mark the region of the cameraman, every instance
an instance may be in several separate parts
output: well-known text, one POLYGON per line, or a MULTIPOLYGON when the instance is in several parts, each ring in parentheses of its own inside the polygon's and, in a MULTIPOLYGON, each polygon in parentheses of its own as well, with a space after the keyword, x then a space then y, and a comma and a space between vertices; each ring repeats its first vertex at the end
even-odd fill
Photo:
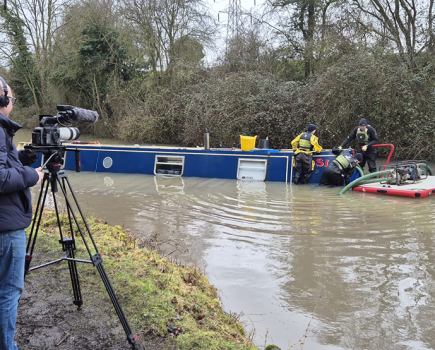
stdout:
POLYGON ((14 344, 14 337, 18 303, 22 291, 24 287, 24 269, 26 249, 26 242, 25 229, 31 223, 32 215, 32 210, 30 188, 40 182, 44 178, 40 168, 34 170, 30 165, 36 161, 36 156, 31 156, 24 151, 18 152, 12 140, 14 133, 22 127, 8 118, 16 101, 10 88, 0 76, 0 350, 13 350, 18 349, 14 344))

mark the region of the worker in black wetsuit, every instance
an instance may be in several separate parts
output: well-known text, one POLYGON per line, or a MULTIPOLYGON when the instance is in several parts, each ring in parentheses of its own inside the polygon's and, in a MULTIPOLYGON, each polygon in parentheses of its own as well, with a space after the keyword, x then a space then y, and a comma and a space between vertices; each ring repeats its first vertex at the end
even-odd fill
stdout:
POLYGON ((345 148, 350 142, 356 138, 361 148, 361 152, 363 159, 360 165, 363 169, 367 161, 368 164, 369 172, 372 173, 377 171, 376 166, 377 148, 372 146, 378 143, 378 137, 375 129, 370 125, 368 125, 366 118, 361 118, 359 122, 359 126, 353 129, 353 130, 345 141, 341 145, 339 148, 345 148))
POLYGON ((320 185, 338 186, 343 186, 344 184, 348 184, 356 168, 356 165, 362 162, 363 158, 362 154, 358 153, 354 156, 341 150, 340 149, 338 157, 328 164, 328 165, 325 169, 321 178, 320 185))

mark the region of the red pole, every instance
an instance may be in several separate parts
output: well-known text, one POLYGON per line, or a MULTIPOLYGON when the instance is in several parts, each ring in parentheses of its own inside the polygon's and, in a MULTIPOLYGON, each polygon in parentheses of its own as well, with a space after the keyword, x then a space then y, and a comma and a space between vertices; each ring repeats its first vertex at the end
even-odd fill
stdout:
POLYGON ((395 148, 393 144, 375 144, 377 145, 373 145, 370 147, 375 147, 390 146, 391 148, 391 149, 390 153, 388 157, 385 165, 388 165, 393 153, 395 148))
MULTIPOLYGON (((390 146, 391 148, 391 149, 390 153, 388 157, 385 165, 389 165, 388 164, 391 158, 395 148, 393 144, 377 144, 375 145, 370 146, 373 147, 377 147, 390 146)), ((354 154, 352 155, 355 155, 355 150, 353 152, 354 154)), ((384 166, 384 170, 386 169, 384 166)), ((383 176, 384 175, 380 176, 383 177, 383 176)))

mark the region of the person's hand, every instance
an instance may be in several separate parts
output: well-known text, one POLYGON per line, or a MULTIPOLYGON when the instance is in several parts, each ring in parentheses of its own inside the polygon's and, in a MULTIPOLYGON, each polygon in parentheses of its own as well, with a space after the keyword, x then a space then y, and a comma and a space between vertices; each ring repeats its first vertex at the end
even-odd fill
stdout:
POLYGON ((342 150, 342 147, 340 146, 337 148, 340 150, 342 150))
POLYGON ((362 151, 364 151, 364 153, 367 149, 367 145, 366 145, 362 147, 362 151))
POLYGON ((41 167, 37 168, 35 170, 38 174, 39 178, 38 182, 35 184, 39 184, 42 180, 44 176, 44 172, 43 174, 42 169, 41 167))

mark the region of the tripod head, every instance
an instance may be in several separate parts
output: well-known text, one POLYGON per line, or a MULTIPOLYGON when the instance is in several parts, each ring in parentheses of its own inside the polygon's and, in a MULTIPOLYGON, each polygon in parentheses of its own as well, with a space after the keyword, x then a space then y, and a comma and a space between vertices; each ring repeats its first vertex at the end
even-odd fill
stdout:
POLYGON ((27 145, 23 148, 30 153, 42 153, 43 159, 41 163, 41 167, 44 168, 44 167, 50 172, 58 172, 64 163, 64 157, 66 149, 66 146, 61 145, 55 146, 41 146, 27 145))

